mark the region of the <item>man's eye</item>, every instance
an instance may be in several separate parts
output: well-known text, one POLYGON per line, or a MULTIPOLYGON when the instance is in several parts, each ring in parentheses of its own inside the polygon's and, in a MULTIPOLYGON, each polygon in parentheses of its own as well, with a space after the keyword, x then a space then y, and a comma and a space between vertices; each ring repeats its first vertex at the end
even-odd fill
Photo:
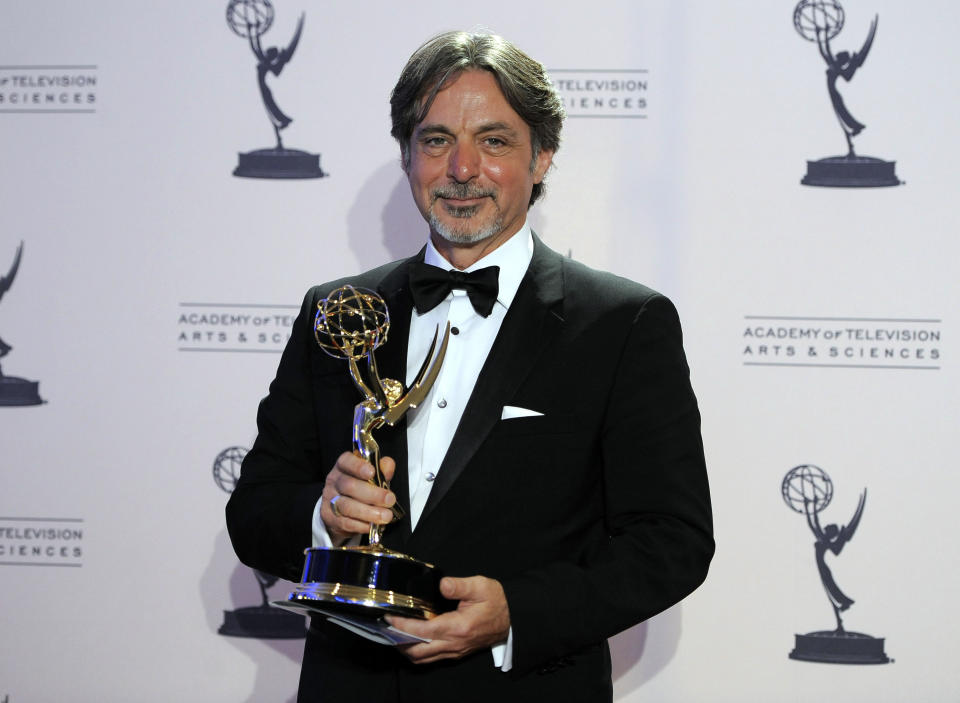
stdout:
POLYGON ((445 137, 437 136, 428 137, 423 140, 423 144, 428 147, 434 147, 443 146, 447 141, 445 137))
POLYGON ((505 141, 497 137, 486 137, 485 142, 488 146, 495 147, 502 147, 506 145, 505 141))

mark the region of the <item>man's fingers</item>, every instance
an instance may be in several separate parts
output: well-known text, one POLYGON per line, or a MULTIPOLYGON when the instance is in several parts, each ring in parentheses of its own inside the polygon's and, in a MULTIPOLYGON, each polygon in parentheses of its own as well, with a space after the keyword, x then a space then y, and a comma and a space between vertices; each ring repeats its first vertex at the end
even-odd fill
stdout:
MULTIPOLYGON (((367 481, 374 479, 375 473, 371 464, 357 454, 350 452, 344 452, 338 459, 336 466, 341 472, 359 479, 367 481)), ((395 471, 395 461, 389 457, 384 457, 380 459, 380 469, 383 479, 388 482, 392 479, 395 471)))
MULTIPOLYGON (((393 514, 389 507, 381 507, 369 504, 343 494, 336 494, 329 499, 328 506, 334 519, 338 521, 337 526, 345 532, 351 523, 359 523, 359 526, 354 524, 349 531, 364 532, 368 529, 370 523, 387 524, 392 520, 393 514)), ((390 502, 391 506, 395 501, 395 497, 390 502)))
MULTIPOLYGON (((375 486, 364 481, 347 476, 342 475, 333 480, 332 485, 325 488, 325 493, 332 489, 328 499, 332 499, 336 495, 340 495, 369 506, 391 508, 396 502, 396 496, 389 490, 375 486)), ((341 511, 346 506, 340 505, 341 511)))
POLYGON ((440 589, 443 596, 449 600, 468 601, 483 600, 491 594, 490 588, 494 585, 491 580, 481 576, 475 576, 466 578, 444 577, 440 583, 440 589))
POLYGON ((392 480, 395 470, 395 461, 389 457, 383 457, 380 461, 380 465, 381 473, 386 481, 392 480))
MULTIPOLYGON (((390 490, 368 483, 374 476, 372 466, 361 458, 350 453, 344 453, 339 457, 336 465, 327 478, 327 486, 324 491, 325 498, 331 500, 337 495, 348 497, 367 505, 391 508, 396 502, 396 497, 390 490)), ((392 458, 389 462, 391 477, 395 466, 392 458)), ((355 512, 350 514, 355 517, 360 517, 355 512)), ((340 506, 342 512, 344 506, 340 506)))
POLYGON ((443 640, 451 636, 458 636, 463 635, 468 625, 460 614, 455 611, 441 614, 429 619, 408 618, 396 615, 386 615, 385 620, 392 626, 406 633, 430 640, 443 640))
POLYGON ((422 620, 414 618, 407 618, 400 616, 392 615, 388 615, 384 617, 388 623, 397 629, 409 634, 428 639, 432 639, 429 632, 431 620, 422 620))
MULTIPOLYGON (((387 525, 395 518, 391 509, 396 503, 396 496, 392 491, 371 483, 374 477, 373 467, 360 457, 350 452, 345 452, 339 456, 333 470, 328 474, 323 492, 323 502, 321 506, 321 517, 328 530, 339 533, 344 539, 351 534, 362 534, 368 531, 370 524, 387 525)), ((386 479, 392 478, 395 468, 395 462, 386 456, 381 462, 381 471, 386 479)))
POLYGON ((360 480, 367 481, 372 480, 375 474, 372 465, 361 457, 350 452, 345 452, 338 457, 335 467, 340 473, 360 480))
POLYGON ((467 589, 461 582, 465 580, 451 577, 444 577, 440 583, 440 589, 443 596, 448 599, 453 600, 460 600, 464 598, 463 592, 467 589))
POLYGON ((388 622, 399 630, 431 641, 420 643, 413 643, 399 646, 400 651, 413 663, 424 664, 447 659, 458 659, 476 649, 470 638, 470 623, 460 615, 454 612, 441 615, 427 621, 391 616, 387 617, 388 622))
MULTIPOLYGON (((385 502, 388 490, 375 485, 375 474, 371 464, 355 454, 347 452, 340 455, 334 468, 328 476, 327 482, 334 482, 341 491, 359 499, 373 497, 377 495, 376 491, 382 491, 383 498, 376 502, 390 506, 395 502, 395 496, 389 499, 390 502, 385 502), (366 496, 357 495, 354 491, 344 491, 345 487, 350 485, 350 481, 345 479, 353 479, 366 483, 376 490, 366 496)), ((393 477, 395 469, 395 461, 389 457, 384 457, 380 462, 382 476, 387 482, 393 477)))

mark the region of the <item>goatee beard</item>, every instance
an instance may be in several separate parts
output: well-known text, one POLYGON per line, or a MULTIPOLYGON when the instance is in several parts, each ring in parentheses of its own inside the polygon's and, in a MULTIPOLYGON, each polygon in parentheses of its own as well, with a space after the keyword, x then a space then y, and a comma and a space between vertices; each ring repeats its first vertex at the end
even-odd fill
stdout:
MULTIPOLYGON (((497 217, 494 221, 479 229, 471 229, 467 223, 452 226, 440 220, 432 210, 429 217, 429 224, 432 230, 445 240, 453 244, 471 244, 485 240, 501 232, 503 228, 502 218, 497 217)), ((461 214, 454 217, 463 217, 461 214)))
MULTIPOLYGON (((480 204, 461 207, 441 205, 452 218, 464 220, 462 224, 449 224, 441 221, 432 205, 429 212, 429 223, 432 230, 445 240, 453 244, 471 244, 482 241, 499 233, 503 228, 503 221, 499 215, 490 223, 479 229, 471 229, 468 221, 480 208, 480 204)), ((460 184, 454 183, 435 189, 432 193, 434 207, 440 198, 459 199, 490 197, 496 206, 496 199, 494 193, 469 184, 460 184)))

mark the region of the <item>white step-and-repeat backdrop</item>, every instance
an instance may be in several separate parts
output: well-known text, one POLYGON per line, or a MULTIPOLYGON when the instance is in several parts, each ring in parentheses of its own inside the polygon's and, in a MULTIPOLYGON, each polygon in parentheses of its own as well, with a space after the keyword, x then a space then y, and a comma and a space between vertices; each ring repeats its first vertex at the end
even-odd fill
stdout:
POLYGON ((254 411, 272 376, 301 296, 309 285, 409 254, 424 238, 389 133, 387 96, 407 56, 429 35, 451 28, 488 28, 511 39, 548 66, 570 114, 545 197, 530 217, 552 248, 660 289, 678 303, 698 398, 715 504, 717 554, 706 584, 683 603, 611 640, 618 701, 953 701, 960 697, 956 542, 958 399, 957 329, 960 294, 957 48, 960 7, 954 2, 741 0, 418 3, 272 0, 273 22, 258 29, 263 54, 227 20, 227 2, 4 2, 0 36, 0 701, 288 701, 295 695, 302 641, 288 625, 248 626, 266 598, 282 597, 290 588, 238 564, 228 541, 222 513, 238 460, 255 437, 254 411), (277 146, 257 75, 270 47, 289 48, 303 16, 300 39, 263 80, 277 106, 294 120, 282 133, 284 146, 319 155, 324 178, 235 177, 239 154, 277 146), (834 608, 850 600, 842 626, 865 637, 837 638, 834 608), (837 646, 848 646, 857 664, 822 663, 837 646))

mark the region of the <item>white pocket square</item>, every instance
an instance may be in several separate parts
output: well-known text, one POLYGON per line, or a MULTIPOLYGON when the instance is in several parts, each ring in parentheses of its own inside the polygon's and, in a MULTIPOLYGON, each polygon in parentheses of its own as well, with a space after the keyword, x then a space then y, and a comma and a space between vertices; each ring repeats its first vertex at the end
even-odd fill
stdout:
POLYGON ((543 413, 534 410, 513 406, 504 406, 501 415, 501 420, 513 419, 517 418, 542 416, 543 413))

